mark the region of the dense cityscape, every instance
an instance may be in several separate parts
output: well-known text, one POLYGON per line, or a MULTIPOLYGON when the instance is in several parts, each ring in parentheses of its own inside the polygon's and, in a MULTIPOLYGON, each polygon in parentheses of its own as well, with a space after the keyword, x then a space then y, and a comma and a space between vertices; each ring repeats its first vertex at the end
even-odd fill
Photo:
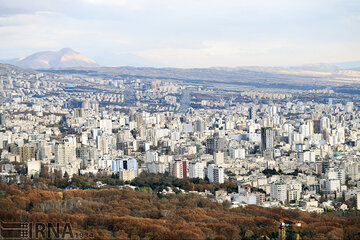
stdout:
POLYGON ((252 0, 195 0, 33 0, 0 0, 0 239, 119 240, 360 240, 360 30, 360 1, 352 0, 252 0))
MULTIPOLYGON (((226 89, 164 81, 130 78, 109 80, 101 77, 91 77, 80 74, 63 74, 20 72, 12 70, 1 78, 2 101, 1 112, 1 178, 8 182, 15 177, 21 183, 20 175, 32 178, 40 174, 44 167, 50 172, 58 171, 71 177, 75 174, 101 174, 113 175, 125 182, 130 182, 142 173, 165 174, 181 179, 192 178, 206 179, 211 183, 235 182, 239 190, 231 193, 221 189, 213 193, 209 192, 204 195, 214 194, 216 202, 230 201, 232 207, 240 207, 249 204, 271 207, 297 208, 306 211, 320 213, 328 209, 344 210, 360 208, 359 169, 359 130, 358 99, 356 95, 337 94, 330 90, 289 91, 280 93, 274 90, 226 89), (27 170, 21 172, 19 168, 27 170)), ((105 184, 100 181, 96 183, 100 188, 105 184)), ((165 194, 173 192, 169 188, 165 194)))

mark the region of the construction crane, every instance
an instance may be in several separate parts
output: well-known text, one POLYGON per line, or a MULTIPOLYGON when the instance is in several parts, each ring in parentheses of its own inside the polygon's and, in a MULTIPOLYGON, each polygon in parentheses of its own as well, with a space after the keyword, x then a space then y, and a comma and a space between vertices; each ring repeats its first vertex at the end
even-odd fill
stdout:
MULTIPOLYGON (((280 210, 280 214, 281 220, 280 218, 279 235, 279 240, 286 240, 286 227, 291 225, 292 226, 297 227, 295 228, 299 228, 302 226, 302 222, 300 221, 296 221, 288 219, 283 217, 282 209, 280 210), (288 222, 290 223, 285 223, 285 221, 288 222)), ((296 240, 300 240, 301 238, 299 234, 297 232, 296 236, 296 240)))

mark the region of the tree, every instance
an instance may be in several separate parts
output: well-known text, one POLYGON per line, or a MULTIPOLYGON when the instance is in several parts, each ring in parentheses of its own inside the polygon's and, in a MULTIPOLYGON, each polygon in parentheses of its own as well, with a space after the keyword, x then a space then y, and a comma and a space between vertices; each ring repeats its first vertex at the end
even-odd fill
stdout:
POLYGON ((42 165, 41 168, 40 172, 39 177, 47 179, 51 178, 50 177, 49 172, 49 168, 46 166, 42 165))

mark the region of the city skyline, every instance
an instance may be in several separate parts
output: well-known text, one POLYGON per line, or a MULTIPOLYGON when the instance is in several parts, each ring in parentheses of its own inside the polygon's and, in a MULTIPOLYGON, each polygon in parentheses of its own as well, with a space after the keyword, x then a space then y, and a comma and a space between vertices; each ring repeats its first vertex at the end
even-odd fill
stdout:
POLYGON ((118 239, 143 238, 167 234, 165 239, 206 239, 210 236, 228 236, 232 239, 266 238, 283 240, 296 238, 311 239, 357 239, 360 204, 360 107, 358 80, 354 78, 340 78, 337 74, 333 80, 300 76, 286 80, 288 84, 279 84, 282 80, 274 76, 247 70, 235 72, 208 70, 161 69, 158 73, 155 68, 143 73, 137 68, 50 69, 32 70, 0 63, 0 188, 2 192, 0 218, 6 224, 1 233, 10 234, 7 223, 18 223, 20 218, 25 227, 14 233, 29 233, 32 221, 41 222, 48 219, 50 224, 68 219, 75 234, 86 233, 100 239, 118 239), (325 227, 337 222, 332 231, 324 231, 325 227), (217 81, 214 75, 227 78, 228 82, 217 81), (236 82, 234 78, 246 80, 236 82))
POLYGON ((360 2, 353 0, 252 0, 183 0, 18 0, 0 1, 0 239, 186 239, 279 239, 342 239, 357 240, 360 236, 360 73, 360 2))

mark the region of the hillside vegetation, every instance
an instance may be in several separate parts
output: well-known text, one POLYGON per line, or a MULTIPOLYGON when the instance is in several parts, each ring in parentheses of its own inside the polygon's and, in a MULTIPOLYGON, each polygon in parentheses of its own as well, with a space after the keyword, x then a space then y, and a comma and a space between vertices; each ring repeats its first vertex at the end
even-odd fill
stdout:
MULTIPOLYGON (((128 189, 109 188, 100 190, 96 189, 82 190, 78 189, 70 190, 41 190, 31 185, 10 185, 0 182, 0 218, 4 221, 50 222, 71 223, 74 231, 94 233, 95 239, 257 239, 265 234, 271 238, 277 238, 280 215, 280 209, 267 209, 255 206, 248 206, 244 208, 228 209, 226 204, 222 205, 195 194, 186 194, 182 193, 165 195, 152 194, 128 189)), ((360 239, 360 217, 358 212, 350 212, 344 217, 335 212, 320 215, 292 210, 284 210, 283 214, 286 218, 304 222, 303 226, 298 230, 302 239, 360 239)), ((287 235, 289 240, 295 238, 296 231, 289 226, 287 235)))

